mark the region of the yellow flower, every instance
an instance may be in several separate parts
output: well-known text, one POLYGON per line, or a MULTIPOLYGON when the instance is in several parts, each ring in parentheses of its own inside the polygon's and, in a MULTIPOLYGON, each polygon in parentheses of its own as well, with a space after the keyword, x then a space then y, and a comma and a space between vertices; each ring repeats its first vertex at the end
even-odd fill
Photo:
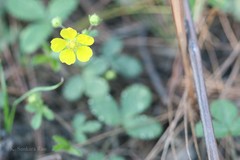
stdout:
POLYGON ((59 58, 62 63, 66 63, 68 66, 76 62, 76 56, 78 60, 82 62, 87 62, 92 56, 92 50, 89 46, 93 44, 94 42, 94 38, 85 34, 78 34, 77 31, 69 27, 70 28, 65 28, 61 30, 60 34, 62 38, 54 38, 51 42, 51 49, 55 52, 60 52, 59 57, 59 58))

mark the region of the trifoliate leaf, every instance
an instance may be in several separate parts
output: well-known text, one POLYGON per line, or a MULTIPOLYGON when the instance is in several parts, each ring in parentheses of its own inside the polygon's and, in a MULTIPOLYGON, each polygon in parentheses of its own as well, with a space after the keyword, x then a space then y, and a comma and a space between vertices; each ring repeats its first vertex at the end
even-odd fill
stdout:
POLYGON ((226 127, 230 128, 232 124, 236 118, 238 114, 238 111, 236 105, 231 102, 232 101, 227 100, 219 99, 221 100, 216 100, 211 103, 211 108, 210 108, 212 116, 219 122, 225 124, 226 126, 226 127))
POLYGON ((150 91, 146 86, 139 84, 135 84, 127 88, 122 92, 121 97, 121 110, 124 117, 134 116, 135 115, 141 113, 149 107, 152 101, 152 96, 150 91))
POLYGON ((43 4, 42 1, 36 0, 7 0, 6 7, 10 14, 19 19, 29 21, 44 19, 46 14, 45 13, 45 9, 43 4))
POLYGON ((70 101, 75 101, 79 99, 82 95, 84 90, 84 83, 80 75, 76 75, 67 80, 63 88, 63 94, 64 98, 65 98, 70 101))
POLYGON ((132 137, 144 140, 147 140, 157 138, 162 132, 162 128, 161 124, 157 122, 157 121, 150 117, 144 115, 140 115, 140 116, 133 117, 124 121, 124 129, 126 130, 127 134, 131 136, 132 137))
POLYGON ((97 77, 93 77, 88 79, 83 79, 85 80, 86 88, 86 95, 93 98, 93 97, 97 97, 107 95, 109 91, 109 86, 106 80, 102 78, 97 77))
POLYGON ((48 7, 48 14, 50 19, 54 18, 58 16, 59 17, 63 19, 61 20, 64 20, 69 17, 72 12, 77 8, 78 4, 79 1, 77 0, 51 0, 48 7))
POLYGON ((112 65, 113 69, 117 71, 118 73, 127 78, 134 78, 140 75, 143 69, 142 70, 142 66, 139 60, 131 56, 125 55, 122 54, 114 59, 113 58, 112 65))
POLYGON ((107 60, 101 57, 96 57, 98 58, 94 57, 96 58, 93 57, 88 63, 84 70, 84 72, 88 72, 92 74, 93 75, 103 75, 101 74, 105 73, 109 66, 109 64, 107 60))
POLYGON ((48 23, 43 21, 43 22, 34 23, 27 26, 27 27, 23 29, 20 35, 20 47, 23 52, 28 54, 32 53, 40 47, 46 40, 52 31, 52 27, 51 27, 50 23, 48 23))
POLYGON ((106 41, 105 42, 102 48, 102 52, 105 57, 109 59, 115 58, 114 57, 114 56, 120 53, 123 47, 123 44, 121 40, 115 37, 112 37, 110 38, 106 41))
POLYGON ((98 119, 109 125, 114 126, 119 125, 121 121, 120 112, 117 104, 113 98, 109 95, 105 95, 107 96, 91 98, 89 102, 90 107, 92 114, 93 114, 98 117, 98 119))

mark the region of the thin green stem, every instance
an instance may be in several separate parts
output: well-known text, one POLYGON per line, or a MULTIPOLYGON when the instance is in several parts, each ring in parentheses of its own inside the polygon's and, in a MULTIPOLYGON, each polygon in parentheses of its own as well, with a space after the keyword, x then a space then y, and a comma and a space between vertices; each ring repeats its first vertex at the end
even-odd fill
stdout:
POLYGON ((4 106, 3 104, 4 119, 4 126, 6 130, 8 127, 7 121, 9 114, 9 109, 10 111, 9 107, 8 98, 7 88, 6 84, 5 77, 1 61, 0 59, 0 73, 1 85, 3 96, 3 100, 4 104, 3 102, 4 106))
POLYGON ((38 92, 49 91, 53 90, 59 87, 63 82, 63 80, 64 82, 63 77, 60 82, 55 85, 51 86, 43 86, 34 88, 27 92, 17 99, 15 100, 12 106, 12 108, 9 115, 7 122, 7 127, 8 125, 7 131, 10 133, 11 132, 14 119, 16 111, 17 105, 19 104, 28 97, 33 94, 38 92))

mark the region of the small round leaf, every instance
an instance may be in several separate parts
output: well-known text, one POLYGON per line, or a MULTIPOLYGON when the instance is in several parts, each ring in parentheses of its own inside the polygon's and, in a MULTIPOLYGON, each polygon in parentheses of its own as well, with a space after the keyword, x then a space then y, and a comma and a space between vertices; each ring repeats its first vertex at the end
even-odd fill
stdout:
POLYGON ((101 129, 101 123, 97 121, 91 120, 93 121, 88 121, 85 123, 84 124, 81 129, 83 132, 90 133, 94 133, 101 129))
POLYGON ((226 127, 230 128, 231 126, 238 114, 238 112, 237 108, 235 104, 228 100, 220 99, 221 100, 216 100, 211 103, 211 113, 213 117, 221 123, 225 124, 226 126, 226 127))
POLYGON ((70 101, 75 101, 79 99, 82 95, 84 90, 84 83, 80 75, 76 75, 72 77, 65 83, 65 84, 63 88, 63 94, 64 98, 65 98, 70 101))
POLYGON ((85 79, 86 89, 86 95, 90 97, 97 97, 107 95, 109 91, 109 86, 106 80, 102 78, 97 77, 93 77, 91 78, 85 79))
POLYGON ((112 65, 113 69, 117 71, 118 73, 127 78, 134 78, 140 75, 143 69, 142 70, 142 66, 139 60, 131 56, 125 55, 121 54, 123 55, 121 55, 117 57, 112 61, 112 65))
POLYGON ((150 105, 152 101, 152 96, 150 91, 146 86, 139 84, 135 84, 127 88, 122 92, 121 97, 121 109, 124 117, 134 116, 135 115, 141 113, 147 109, 150 105))
POLYGON ((148 140, 153 139, 159 136, 162 132, 162 128, 161 124, 157 122, 157 121, 150 117, 144 115, 140 115, 140 116, 130 118, 124 121, 124 127, 128 135, 133 136, 131 137, 138 138, 144 140, 148 140))
POLYGON ((92 114, 94 114, 100 120, 107 124, 113 126, 115 126, 121 123, 119 122, 121 121, 119 109, 116 102, 115 101, 110 95, 105 95, 107 96, 91 98, 89 102, 90 107, 92 114))

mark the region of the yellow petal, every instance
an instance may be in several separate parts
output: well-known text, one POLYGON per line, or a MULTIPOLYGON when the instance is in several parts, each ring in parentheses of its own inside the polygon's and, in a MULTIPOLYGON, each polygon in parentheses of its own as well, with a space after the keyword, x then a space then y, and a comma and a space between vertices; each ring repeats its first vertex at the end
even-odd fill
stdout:
POLYGON ((84 46, 82 46, 78 48, 77 53, 77 59, 82 62, 85 62, 89 61, 89 60, 92 56, 93 52, 92 54, 92 49, 90 47, 84 46))
POLYGON ((77 36, 77 40, 80 44, 84 45, 88 45, 88 46, 93 44, 94 42, 94 38, 85 34, 80 34, 77 36))
POLYGON ((60 52, 62 50, 66 47, 67 43, 66 41, 60 38, 54 38, 51 42, 51 49, 55 52, 60 52))
POLYGON ((70 65, 74 63, 75 63, 76 59, 75 55, 72 49, 66 49, 61 52, 60 53, 59 58, 62 63, 67 63, 65 64, 70 65))
POLYGON ((72 28, 68 27, 69 28, 65 28, 61 30, 60 34, 64 39, 68 39, 71 40, 75 38, 77 34, 77 31, 72 28))

